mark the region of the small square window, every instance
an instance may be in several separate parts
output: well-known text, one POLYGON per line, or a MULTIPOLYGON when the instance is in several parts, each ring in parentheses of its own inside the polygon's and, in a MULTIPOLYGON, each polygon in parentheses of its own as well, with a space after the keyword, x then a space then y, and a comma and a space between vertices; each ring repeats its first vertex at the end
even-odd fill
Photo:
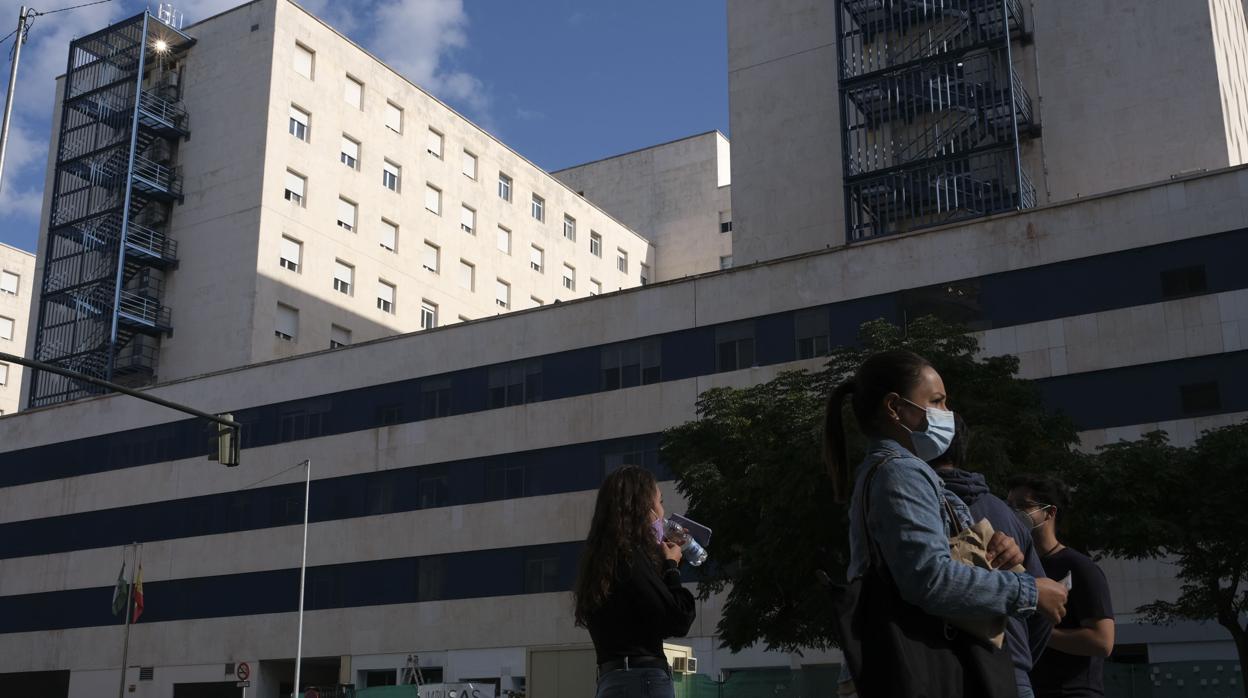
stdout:
POLYGON ((600 281, 590 278, 590 295, 600 295, 602 291, 602 285, 600 281))
POLYGON ((12 340, 14 336, 15 323, 13 319, 1 316, 0 317, 0 339, 7 340, 12 340))
POLYGON ((394 306, 396 291, 395 286, 384 281, 379 280, 378 284, 377 299, 377 307, 384 312, 394 314, 394 306))
POLYGON ((351 332, 349 329, 335 325, 331 325, 331 330, 330 349, 348 346, 351 342, 351 332))
POLYGON ((298 334, 298 310, 294 307, 279 303, 277 309, 275 327, 275 335, 280 339, 286 341, 294 341, 298 334))
POLYGON ((510 293, 511 289, 510 284, 500 279, 496 279, 496 305, 505 309, 510 307, 510 293))
POLYGON ((356 225, 358 212, 356 204, 348 200, 340 198, 339 203, 339 210, 337 220, 337 225, 349 232, 353 231, 356 225))
POLYGON ((286 178, 284 198, 297 206, 303 207, 304 203, 306 184, 306 178, 293 172, 288 170, 286 174, 286 178))
POLYGON ((497 233, 497 248, 502 252, 509 255, 511 254, 511 231, 499 225, 497 233))
POLYGON ((437 327, 437 305, 427 300, 422 300, 420 320, 420 325, 421 329, 431 329, 437 327))
POLYGON ((348 75, 345 79, 344 88, 344 100, 352 106, 358 109, 362 109, 362 105, 363 83, 355 79, 348 75))
POLYGON ((444 139, 443 134, 433 129, 429 129, 427 139, 427 152, 440 160, 442 157, 444 139))
POLYGON ((349 137, 343 134, 340 150, 340 161, 351 169, 358 170, 360 143, 349 137))
POLYGON ((562 284, 564 288, 571 291, 575 291, 576 287, 576 273, 575 269, 569 265, 563 264, 562 284))
POLYGON ((574 218, 565 214, 564 219, 563 232, 565 239, 575 242, 576 238, 576 222, 574 218))
POLYGON ((403 110, 393 103, 387 102, 385 113, 385 126, 396 133, 402 133, 403 110))
POLYGON ((531 214, 534 219, 544 223, 544 218, 545 202, 543 198, 535 194, 532 197, 531 210, 531 214))
POLYGON ((382 182, 384 187, 396 193, 400 191, 401 170, 400 166, 387 160, 383 161, 383 173, 382 182))
POLYGON ((621 249, 617 249, 617 270, 623 273, 628 273, 628 253, 621 249))
POLYGON ((398 226, 384 219, 381 221, 380 238, 380 246, 388 251, 393 252, 397 251, 398 226))
POLYGON ((505 201, 510 202, 512 201, 512 189, 513 181, 511 177, 505 174, 500 172, 498 182, 498 196, 505 201))
POLYGON ((732 255, 719 256, 719 266, 720 270, 725 270, 731 268, 733 264, 733 259, 732 255))
POLYGON ((476 155, 464 149, 462 156, 461 170, 464 175, 473 180, 477 180, 477 171, 478 161, 476 155))
POLYGON ((309 48, 301 44, 296 43, 293 62, 293 67, 296 73, 308 79, 313 79, 314 75, 314 67, 315 53, 309 48))
POLYGON ((280 258, 279 262, 280 266, 291 271, 298 273, 300 268, 302 248, 302 243, 295 239, 283 236, 280 245, 280 258))
POLYGON ((531 246, 530 253, 530 266, 532 270, 542 274, 544 268, 544 251, 540 248, 536 246, 531 246))
POLYGON ((466 205, 461 205, 461 230, 471 235, 475 234, 476 220, 476 211, 466 205))
POLYGON ((731 211, 719 211, 720 233, 728 233, 732 231, 731 211))
POLYGON ((475 265, 465 260, 460 260, 459 273, 459 283, 460 287, 471 292, 475 289, 475 265))
POLYGON ((426 186, 425 205, 426 209, 435 214, 440 215, 441 211, 441 201, 442 193, 440 189, 431 185, 426 186))
POLYGON ((291 135, 295 136, 298 140, 306 142, 309 140, 309 134, 310 114, 297 106, 291 104, 288 130, 291 135))
POLYGON ((427 270, 434 273, 438 273, 439 269, 440 253, 440 248, 435 244, 425 241, 422 258, 422 266, 427 270))
POLYGON ((352 294, 354 268, 350 265, 336 259, 334 267, 334 281, 333 285, 335 290, 348 296, 352 294))
POLYGON ((602 240, 601 235, 591 230, 590 235, 590 250, 591 254, 597 257, 602 257, 602 240))
POLYGON ((639 280, 641 285, 646 285, 650 282, 651 274, 649 265, 642 263, 639 265, 640 269, 639 280))

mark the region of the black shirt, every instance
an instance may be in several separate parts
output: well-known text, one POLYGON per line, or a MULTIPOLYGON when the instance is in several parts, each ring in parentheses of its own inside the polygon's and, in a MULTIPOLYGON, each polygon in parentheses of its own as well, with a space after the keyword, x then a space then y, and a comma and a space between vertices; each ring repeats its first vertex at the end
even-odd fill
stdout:
MULTIPOLYGON (((1040 560, 1049 578, 1061 582, 1069 573, 1071 585, 1067 603, 1067 614, 1056 629, 1080 629, 1083 622, 1114 618, 1107 581, 1102 571, 1088 556, 1069 548, 1064 549, 1040 560)), ((1030 674, 1034 690, 1038 698, 1104 696, 1103 672, 1104 658, 1070 655, 1049 646, 1040 657, 1030 674)))
POLYGON ((696 612, 693 594, 682 586, 677 563, 664 559, 662 572, 639 550, 617 573, 605 603, 590 615, 587 624, 596 651, 598 664, 614 659, 645 657, 664 658, 662 643, 665 638, 686 636, 693 622, 696 612))

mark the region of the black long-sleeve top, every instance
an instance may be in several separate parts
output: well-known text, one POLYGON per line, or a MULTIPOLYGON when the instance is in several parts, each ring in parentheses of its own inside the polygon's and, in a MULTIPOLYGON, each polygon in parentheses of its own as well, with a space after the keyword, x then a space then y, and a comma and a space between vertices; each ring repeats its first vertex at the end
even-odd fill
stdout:
POLYGON ((638 551, 618 570, 606 602, 590 615, 587 624, 596 651, 598 664, 615 659, 645 657, 664 658, 662 643, 665 638, 686 636, 696 616, 694 597, 690 591, 681 586, 677 563, 665 559, 662 568, 656 568, 643 552, 638 551))

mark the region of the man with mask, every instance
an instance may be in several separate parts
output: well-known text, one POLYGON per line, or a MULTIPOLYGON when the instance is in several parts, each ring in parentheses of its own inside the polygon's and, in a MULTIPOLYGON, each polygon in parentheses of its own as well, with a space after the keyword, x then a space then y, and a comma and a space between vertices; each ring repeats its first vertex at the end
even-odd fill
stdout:
POLYGON ((1046 573, 1051 578, 1065 583, 1069 589, 1067 615, 1053 630, 1048 647, 1031 672, 1032 683, 1038 698, 1104 696, 1103 670, 1105 658, 1109 656, 1114 646, 1114 618, 1108 586, 1104 574, 1088 556, 1063 545, 1056 537, 1057 515, 1069 506, 1069 491, 1061 481, 1051 477, 1022 476, 1010 482, 1009 503, 1026 518, 1032 528, 1032 536, 1046 573))
MULTIPOLYGON (((970 433, 960 415, 955 415, 955 434, 947 451, 929 462, 943 482, 947 490, 957 496, 969 507, 973 520, 987 519, 994 529, 1015 539, 1023 554, 1025 570, 1035 578, 1042 578, 1046 576, 1025 520, 1004 501, 990 492, 984 476, 964 469, 970 442, 970 433)), ((1048 642, 1052 624, 1039 613, 1025 619, 1009 618, 1006 627, 1005 647, 1009 651, 1014 666, 1019 698, 1033 698, 1034 694, 1028 674, 1048 642)))

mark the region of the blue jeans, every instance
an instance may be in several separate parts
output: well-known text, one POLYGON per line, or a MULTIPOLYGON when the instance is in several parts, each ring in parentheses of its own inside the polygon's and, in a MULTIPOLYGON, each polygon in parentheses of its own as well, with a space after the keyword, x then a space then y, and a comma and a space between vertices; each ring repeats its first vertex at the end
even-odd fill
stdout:
POLYGON ((674 698, 674 689, 671 677, 661 668, 639 668, 633 669, 611 671, 599 677, 597 684, 596 698, 674 698))
POLYGON ((1030 685, 1018 685, 1018 698, 1035 698, 1035 695, 1030 685))

